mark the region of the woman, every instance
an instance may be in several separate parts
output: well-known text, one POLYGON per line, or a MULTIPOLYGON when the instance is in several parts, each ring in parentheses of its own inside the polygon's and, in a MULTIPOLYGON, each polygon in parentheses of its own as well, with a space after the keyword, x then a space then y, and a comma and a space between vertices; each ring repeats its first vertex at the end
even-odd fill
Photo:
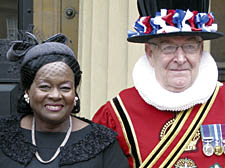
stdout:
POLYGON ((15 41, 6 55, 10 61, 16 61, 23 58, 20 72, 21 84, 24 92, 19 100, 17 108, 20 115, 16 115, 0 118, 0 166, 6 168, 20 168, 24 167, 29 168, 55 168, 59 167, 66 168, 73 168, 77 167, 82 168, 102 168, 119 167, 123 168, 128 167, 128 163, 125 157, 122 153, 116 138, 115 132, 101 125, 98 125, 88 120, 70 115, 79 112, 80 108, 79 98, 76 91, 81 79, 81 72, 80 67, 71 49, 65 45, 66 37, 61 34, 58 34, 39 44, 34 35, 30 33, 26 33, 27 39, 23 41, 15 41))

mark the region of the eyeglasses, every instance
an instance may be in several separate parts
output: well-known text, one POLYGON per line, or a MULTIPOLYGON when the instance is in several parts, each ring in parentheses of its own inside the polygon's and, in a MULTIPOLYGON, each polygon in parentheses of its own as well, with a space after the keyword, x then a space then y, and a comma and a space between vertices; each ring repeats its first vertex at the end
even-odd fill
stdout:
POLYGON ((196 53, 199 49, 200 47, 201 41, 197 42, 187 43, 181 45, 169 44, 159 44, 151 42, 147 42, 150 44, 156 45, 160 50, 163 54, 174 54, 177 50, 180 46, 181 47, 183 51, 187 54, 192 54, 196 53))

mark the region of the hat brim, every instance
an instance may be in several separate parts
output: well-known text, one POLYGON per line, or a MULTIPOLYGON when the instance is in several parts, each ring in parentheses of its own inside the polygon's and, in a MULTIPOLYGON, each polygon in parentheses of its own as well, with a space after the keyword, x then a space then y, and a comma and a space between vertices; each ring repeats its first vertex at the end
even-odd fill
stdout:
POLYGON ((197 32, 176 32, 166 33, 156 34, 152 34, 140 35, 127 38, 128 43, 129 42, 138 43, 145 43, 149 41, 150 39, 154 38, 163 37, 180 36, 198 36, 202 37, 203 40, 210 40, 219 38, 224 36, 225 35, 221 32, 199 32, 195 31, 197 32))

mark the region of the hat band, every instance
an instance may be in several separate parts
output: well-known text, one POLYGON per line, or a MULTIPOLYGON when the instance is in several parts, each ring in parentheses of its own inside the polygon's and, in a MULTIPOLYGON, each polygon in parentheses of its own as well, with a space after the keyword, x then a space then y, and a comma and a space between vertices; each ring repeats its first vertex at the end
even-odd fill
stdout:
POLYGON ((189 9, 186 11, 179 9, 173 10, 161 9, 161 11, 156 13, 155 17, 147 16, 141 17, 135 22, 134 26, 133 26, 136 31, 136 32, 128 30, 128 38, 136 36, 144 35, 149 34, 158 34, 176 32, 197 32, 195 31, 204 32, 216 32, 217 30, 217 25, 214 21, 214 15, 211 13, 200 13, 197 11, 192 11, 192 13, 189 9))

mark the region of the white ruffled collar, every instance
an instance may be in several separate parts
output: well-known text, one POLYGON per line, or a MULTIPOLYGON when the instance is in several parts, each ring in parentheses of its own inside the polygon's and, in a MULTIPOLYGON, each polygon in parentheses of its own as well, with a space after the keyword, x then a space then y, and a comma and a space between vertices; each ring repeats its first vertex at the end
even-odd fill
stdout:
POLYGON ((133 80, 135 88, 137 89, 140 95, 144 100, 147 103, 155 107, 160 110, 179 111, 185 110, 197 104, 201 104, 205 102, 209 99, 213 92, 216 86, 218 78, 218 71, 217 66, 214 60, 211 55, 207 52, 203 52, 202 59, 199 68, 199 74, 192 86, 186 90, 182 92, 178 93, 171 92, 165 89, 159 84, 155 78, 154 68, 150 64, 146 55, 140 58, 135 65, 133 72, 133 80))

